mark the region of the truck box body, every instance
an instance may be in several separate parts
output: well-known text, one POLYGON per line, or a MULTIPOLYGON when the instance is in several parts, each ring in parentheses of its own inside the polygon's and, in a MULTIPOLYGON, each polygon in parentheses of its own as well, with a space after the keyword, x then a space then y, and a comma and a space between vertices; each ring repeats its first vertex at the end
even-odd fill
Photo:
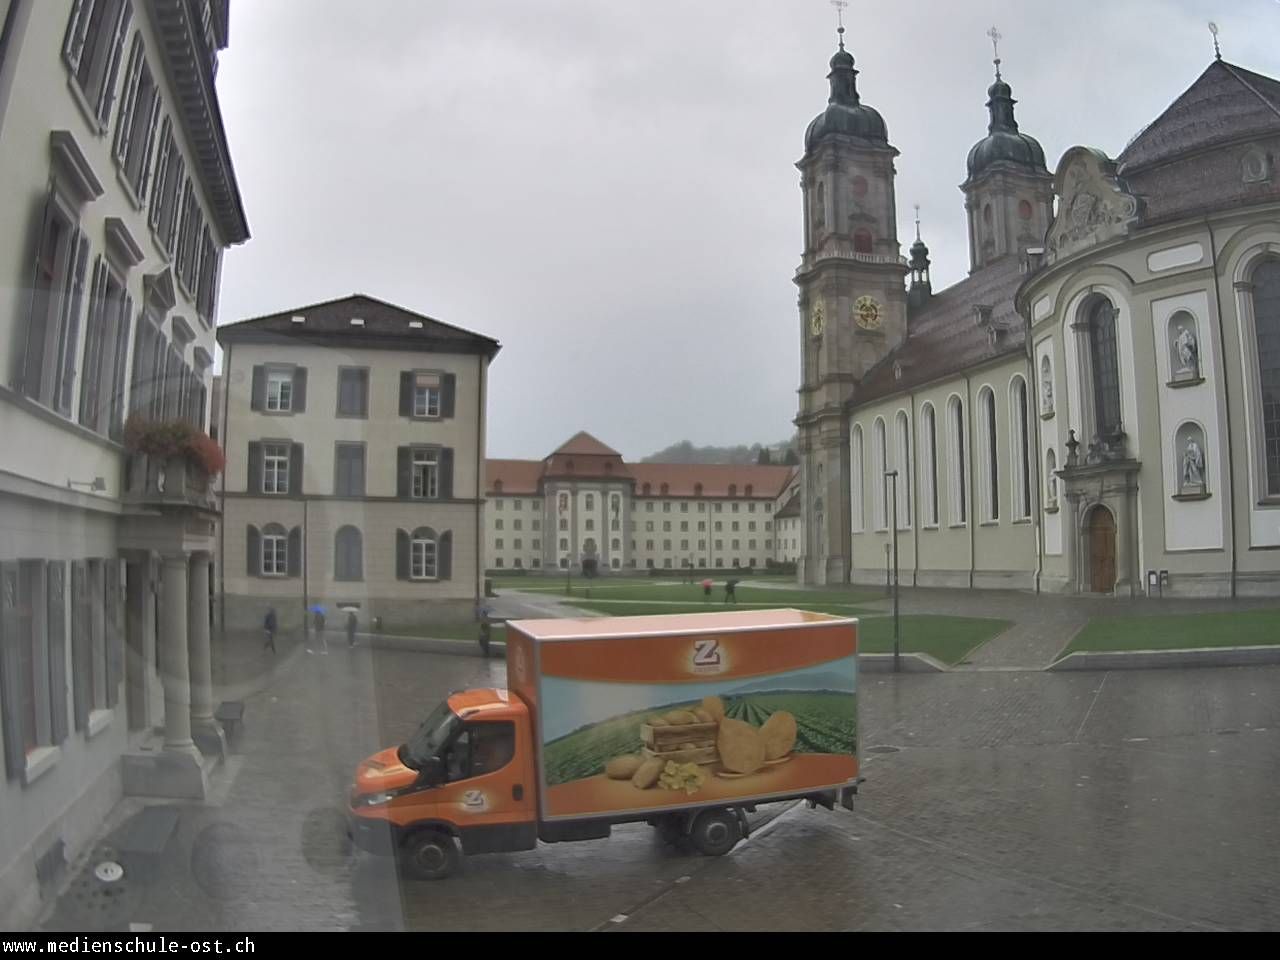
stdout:
POLYGON ((835 793, 857 784, 857 621, 794 609, 581 620, 513 621, 508 624, 508 685, 532 713, 539 820, 546 824, 562 821, 614 821, 700 807, 733 807, 786 798, 835 793), (636 778, 618 774, 656 758, 636 778), (626 757, 624 762, 608 776, 606 764, 626 757), (666 775, 649 784, 656 765, 666 775))

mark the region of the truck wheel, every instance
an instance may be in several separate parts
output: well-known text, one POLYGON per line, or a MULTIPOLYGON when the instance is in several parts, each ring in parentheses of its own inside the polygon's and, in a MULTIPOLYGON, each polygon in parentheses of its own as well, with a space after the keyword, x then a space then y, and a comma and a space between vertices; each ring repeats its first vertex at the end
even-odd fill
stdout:
POLYGON ((436 830, 424 829, 409 834, 401 843, 400 858, 406 872, 413 878, 419 880, 437 880, 444 879, 455 873, 461 860, 455 841, 451 836, 436 830))
POLYGON ((690 834, 690 840, 697 851, 706 856, 720 856, 728 853, 741 838, 741 828, 737 817, 730 810, 719 809, 702 812, 694 821, 690 834))

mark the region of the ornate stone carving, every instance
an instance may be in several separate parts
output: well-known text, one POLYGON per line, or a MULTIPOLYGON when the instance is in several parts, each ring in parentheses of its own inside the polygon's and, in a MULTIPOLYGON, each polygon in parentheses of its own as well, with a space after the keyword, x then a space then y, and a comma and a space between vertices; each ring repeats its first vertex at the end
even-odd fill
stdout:
POLYGON ((1117 175, 1115 163, 1099 151, 1083 147, 1074 147, 1066 154, 1060 164, 1055 179, 1055 191, 1059 198, 1058 213, 1049 231, 1047 243, 1051 263, 1083 249, 1127 233, 1129 226, 1137 220, 1140 206, 1139 201, 1117 175))

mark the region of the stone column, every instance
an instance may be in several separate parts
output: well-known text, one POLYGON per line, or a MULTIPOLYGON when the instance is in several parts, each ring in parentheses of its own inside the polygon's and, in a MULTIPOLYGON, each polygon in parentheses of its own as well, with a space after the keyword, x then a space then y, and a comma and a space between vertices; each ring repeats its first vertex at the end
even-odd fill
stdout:
POLYGON ((213 715, 213 700, 209 612, 210 588, 209 584, 210 558, 207 553, 197 553, 192 556, 189 568, 188 619, 189 673, 191 698, 190 722, 193 736, 203 754, 225 753, 222 737, 213 715))
POLYGON ((189 561, 185 554, 163 557, 160 636, 162 655, 165 713, 164 747, 166 752, 185 755, 199 760, 200 754, 192 738, 191 723, 191 679, 188 646, 188 601, 189 561))
POLYGON ((151 561, 149 555, 128 557, 126 583, 126 700, 129 729, 134 730, 148 729, 151 724, 149 677, 150 664, 154 662, 154 626, 151 622, 154 609, 151 576, 151 561))

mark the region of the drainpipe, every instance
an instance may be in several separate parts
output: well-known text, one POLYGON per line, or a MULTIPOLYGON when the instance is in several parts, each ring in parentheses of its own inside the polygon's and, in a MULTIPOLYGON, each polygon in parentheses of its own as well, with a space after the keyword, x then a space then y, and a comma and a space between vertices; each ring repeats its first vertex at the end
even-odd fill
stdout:
MULTIPOLYGON (((1217 312, 1220 354, 1223 373, 1222 380, 1225 415, 1227 453, 1229 520, 1230 524, 1231 562, 1230 595, 1233 600, 1238 596, 1238 559, 1234 443, 1234 432, 1232 424, 1229 388, 1229 378, 1226 374, 1227 366, 1225 327, 1221 291, 1221 282, 1218 272, 1218 253, 1215 234, 1211 223, 1206 215, 1205 224, 1210 236, 1214 286, 1217 312)), ((1237 314, 1237 325, 1241 321, 1237 314)))
POLYGON ((23 0, 12 0, 3 24, 0 28, 0 124, 2 124, 17 68, 6 72, 4 69, 11 55, 16 56, 19 48, 15 41, 19 33, 18 21, 20 13, 29 15, 30 4, 23 0))
POLYGON ((850 477, 851 467, 850 432, 850 416, 849 407, 844 405, 841 418, 841 453, 842 467, 841 474, 846 480, 840 495, 845 508, 843 512, 844 519, 841 545, 845 560, 844 585, 852 585, 852 532, 851 528, 852 502, 850 477))

